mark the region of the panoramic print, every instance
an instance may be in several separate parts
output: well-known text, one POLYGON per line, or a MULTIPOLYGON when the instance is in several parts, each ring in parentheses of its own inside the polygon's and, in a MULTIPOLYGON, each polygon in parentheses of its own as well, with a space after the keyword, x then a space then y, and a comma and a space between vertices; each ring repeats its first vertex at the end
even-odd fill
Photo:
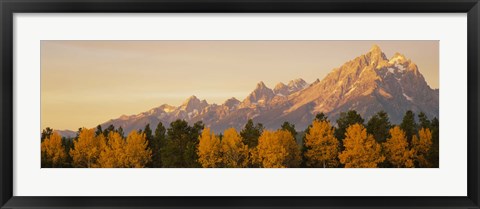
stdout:
POLYGON ((439 41, 41 41, 41 113, 40 148, 42 168, 439 168, 439 41))

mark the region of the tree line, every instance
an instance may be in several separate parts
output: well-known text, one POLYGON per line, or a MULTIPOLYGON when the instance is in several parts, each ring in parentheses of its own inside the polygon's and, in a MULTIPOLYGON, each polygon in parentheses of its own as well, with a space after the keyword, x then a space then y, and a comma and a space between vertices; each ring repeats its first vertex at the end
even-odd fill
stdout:
POLYGON ((390 168, 438 167, 439 145, 439 122, 437 118, 430 119, 423 113, 418 113, 418 124, 415 115, 411 110, 406 112, 401 123, 397 125, 391 124, 387 113, 380 111, 366 122, 355 110, 341 113, 334 126, 324 113, 319 113, 305 131, 297 132, 294 124, 285 121, 278 130, 266 130, 261 123, 254 123, 250 118, 240 132, 231 127, 218 135, 200 121, 192 125, 183 120, 173 121, 167 129, 160 121, 153 132, 148 123, 143 130, 132 131, 126 137, 121 127, 115 128, 112 124, 103 130, 100 125, 95 129, 80 128, 75 138, 64 138, 49 128, 43 130, 41 136, 41 147, 42 167, 116 168, 140 168, 145 167, 158 168, 280 168, 310 167, 315 168, 373 168, 377 167, 390 168))

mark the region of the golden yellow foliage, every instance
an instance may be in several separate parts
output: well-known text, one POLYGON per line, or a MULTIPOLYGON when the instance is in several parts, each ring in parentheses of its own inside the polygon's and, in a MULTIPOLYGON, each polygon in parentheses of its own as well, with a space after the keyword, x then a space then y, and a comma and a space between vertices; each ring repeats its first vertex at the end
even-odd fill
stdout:
POLYGON ((430 129, 426 128, 427 129, 423 128, 419 131, 419 137, 418 139, 415 135, 412 139, 413 148, 415 152, 415 158, 418 163, 419 167, 430 167, 430 164, 427 158, 427 156, 432 146, 432 135, 430 129))
POLYGON ((355 124, 348 127, 345 134, 345 138, 343 142, 345 149, 339 156, 340 162, 345 165, 346 168, 373 168, 377 167, 377 165, 385 160, 385 157, 381 153, 381 145, 377 143, 372 135, 367 135, 366 130, 363 125, 359 124, 355 124))
POLYGON ((108 140, 107 144, 105 148, 100 154, 98 161, 99 166, 103 168, 119 168, 126 167, 126 154, 125 149, 126 143, 125 141, 119 133, 115 132, 110 132, 108 135, 108 140))
POLYGON ((398 168, 404 167, 406 168, 410 168, 414 167, 413 158, 414 151, 409 149, 408 141, 403 130, 399 126, 395 126, 395 127, 389 130, 391 137, 386 140, 383 144, 383 149, 386 156, 386 160, 390 162, 394 166, 398 168))
POLYGON ((95 136, 95 129, 90 129, 82 128, 80 133, 78 139, 74 140, 74 148, 70 150, 70 155, 73 160, 72 165, 75 167, 80 167, 87 168, 98 167, 97 161, 99 157, 101 152, 105 147, 105 138, 101 133, 99 136, 95 136))
POLYGON ((232 168, 243 168, 248 166, 249 161, 248 156, 249 158, 249 153, 248 146, 243 143, 241 137, 234 128, 230 128, 224 131, 224 135, 221 142, 221 149, 222 161, 223 167, 232 168))
POLYGON ((258 145, 252 153, 254 162, 265 168, 276 168, 297 167, 300 165, 301 161, 300 151, 298 146, 296 143, 294 138, 290 132, 284 130, 280 130, 273 132, 268 130, 263 132, 258 141, 258 145))
POLYGON ((47 160, 45 161, 48 162, 49 166, 56 167, 62 167, 62 166, 66 159, 67 155, 65 151, 65 149, 62 144, 62 140, 61 136, 57 132, 53 132, 53 134, 52 134, 41 143, 41 151, 43 160, 47 160))
POLYGON ((335 138, 334 133, 334 129, 331 125, 329 121, 320 121, 314 120, 312 126, 307 134, 306 133, 305 144, 307 151, 305 152, 306 162, 307 166, 314 167, 336 167, 338 164, 339 141, 335 138))
POLYGON ((197 151, 199 164, 200 163, 204 168, 211 168, 220 167, 222 162, 221 155, 221 143, 220 141, 210 129, 211 128, 204 128, 200 137, 199 138, 199 142, 197 151))
POLYGON ((150 148, 148 148, 148 142, 144 133, 139 133, 136 131, 132 131, 126 139, 125 150, 125 162, 124 166, 128 168, 141 168, 145 167, 147 163, 151 162, 152 158, 152 152, 150 148))

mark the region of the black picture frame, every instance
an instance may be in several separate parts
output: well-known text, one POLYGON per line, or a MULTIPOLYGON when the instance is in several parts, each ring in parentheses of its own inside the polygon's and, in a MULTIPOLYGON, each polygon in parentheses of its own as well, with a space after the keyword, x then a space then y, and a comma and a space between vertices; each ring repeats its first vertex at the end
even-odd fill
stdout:
POLYGON ((188 208, 470 208, 479 208, 479 155, 480 149, 478 141, 480 128, 478 124, 479 114, 478 107, 479 96, 479 62, 480 58, 479 47, 479 18, 480 9, 479 0, 335 0, 222 0, 97 0, 73 1, 61 0, 0 0, 1 21, 0 44, 1 81, 0 90, 1 105, 0 114, 1 119, 0 136, 0 205, 4 208, 188 208), (13 111, 14 107, 13 100, 13 17, 14 13, 158 13, 168 13, 313 13, 467 13, 468 37, 468 160, 468 195, 464 197, 338 197, 29 197, 13 196, 13 111))

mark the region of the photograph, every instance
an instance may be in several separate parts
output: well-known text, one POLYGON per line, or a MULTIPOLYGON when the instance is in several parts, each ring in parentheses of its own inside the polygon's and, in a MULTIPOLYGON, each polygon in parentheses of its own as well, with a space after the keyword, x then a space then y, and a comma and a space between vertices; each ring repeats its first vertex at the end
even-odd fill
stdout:
POLYGON ((40 44, 40 136, 41 144, 41 168, 306 168, 431 168, 439 168, 439 40, 346 40, 342 41, 320 40, 42 40, 40 44))

